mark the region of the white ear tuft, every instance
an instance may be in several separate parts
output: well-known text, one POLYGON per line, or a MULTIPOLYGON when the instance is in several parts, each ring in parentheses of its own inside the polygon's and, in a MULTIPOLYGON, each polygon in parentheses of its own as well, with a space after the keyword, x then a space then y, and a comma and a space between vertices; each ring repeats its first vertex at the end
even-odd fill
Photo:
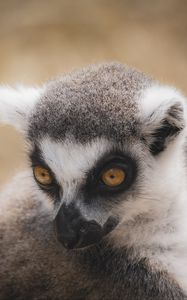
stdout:
POLYGON ((27 87, 21 86, 16 87, 18 88, 14 88, 7 86, 0 86, 0 123, 9 124, 13 126, 17 129, 22 132, 25 132, 27 127, 27 121, 30 114, 35 104, 41 95, 44 89, 44 88, 27 87))
POLYGON ((143 139, 149 147, 152 154, 156 155, 163 151, 167 146, 186 126, 186 99, 178 91, 171 87, 167 87, 155 85, 149 88, 143 93, 141 101, 141 108, 142 130, 142 137, 143 139))

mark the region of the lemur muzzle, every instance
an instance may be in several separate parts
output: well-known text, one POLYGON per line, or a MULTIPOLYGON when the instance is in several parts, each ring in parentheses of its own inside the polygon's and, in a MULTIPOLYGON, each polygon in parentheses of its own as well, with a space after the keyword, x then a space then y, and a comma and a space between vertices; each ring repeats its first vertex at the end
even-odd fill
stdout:
POLYGON ((69 206, 63 204, 60 209, 55 219, 55 230, 58 240, 68 249, 81 248, 97 243, 107 234, 115 228, 118 222, 115 218, 109 217, 103 227, 94 220, 86 220, 81 214, 79 210, 73 204, 67 205, 69 206))

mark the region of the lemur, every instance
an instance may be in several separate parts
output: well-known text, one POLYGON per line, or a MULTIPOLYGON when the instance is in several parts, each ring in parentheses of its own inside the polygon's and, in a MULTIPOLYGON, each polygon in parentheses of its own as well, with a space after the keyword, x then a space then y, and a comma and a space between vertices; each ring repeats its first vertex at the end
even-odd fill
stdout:
POLYGON ((28 170, 19 174, 0 192, 0 300, 7 300, 45 300, 156 300, 177 300, 187 299, 187 209, 186 164, 186 98, 175 88, 163 85, 141 72, 118 63, 106 63, 90 66, 63 76, 38 87, 14 87, 0 86, 0 123, 12 125, 22 133, 25 140, 28 157, 28 170))

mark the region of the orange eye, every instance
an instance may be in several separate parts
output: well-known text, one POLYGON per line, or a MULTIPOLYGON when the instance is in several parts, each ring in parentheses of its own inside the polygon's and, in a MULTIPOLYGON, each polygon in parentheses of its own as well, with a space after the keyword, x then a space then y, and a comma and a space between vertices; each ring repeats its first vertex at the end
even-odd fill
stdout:
POLYGON ((124 170, 117 168, 111 168, 103 173, 101 177, 102 180, 107 186, 112 187, 118 186, 123 183, 126 177, 124 170))
POLYGON ((34 170, 34 175, 36 179, 40 184, 45 185, 50 185, 52 183, 53 179, 53 178, 48 170, 40 166, 36 166, 35 168, 34 166, 33 172, 34 170))

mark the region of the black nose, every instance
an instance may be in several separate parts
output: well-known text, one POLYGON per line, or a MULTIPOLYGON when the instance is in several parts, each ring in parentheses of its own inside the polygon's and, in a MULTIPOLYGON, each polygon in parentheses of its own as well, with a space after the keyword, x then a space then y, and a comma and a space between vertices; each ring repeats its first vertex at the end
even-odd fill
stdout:
POLYGON ((81 248, 98 242, 102 239, 103 235, 103 229, 95 220, 88 221, 81 215, 79 210, 72 205, 66 206, 67 205, 62 205, 55 219, 55 229, 58 239, 66 248, 70 249, 77 248, 81 248))

